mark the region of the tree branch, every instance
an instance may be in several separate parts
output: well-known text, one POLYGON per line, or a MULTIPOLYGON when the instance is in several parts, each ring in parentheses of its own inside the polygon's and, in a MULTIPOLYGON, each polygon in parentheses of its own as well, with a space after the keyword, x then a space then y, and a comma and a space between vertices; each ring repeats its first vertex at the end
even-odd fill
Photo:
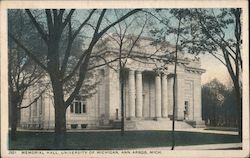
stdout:
MULTIPOLYGON (((75 32, 76 33, 74 33, 72 38, 75 39, 76 37, 84 26, 85 26, 92 16, 93 14, 96 10, 97 9, 93 9, 85 20, 79 27, 75 32)), ((69 19, 69 21, 70 21, 70 20, 69 19)))
POLYGON ((8 36, 12 39, 13 39, 16 44, 20 46, 31 59, 35 62, 43 69, 48 72, 48 68, 40 62, 40 60, 32 53, 24 46, 11 34, 9 32, 8 36))
POLYGON ((220 61, 222 64, 226 66, 226 63, 221 59, 213 53, 210 53, 210 54, 220 61))
POLYGON ((53 24, 51 13, 50 9, 47 9, 45 10, 47 23, 48 29, 49 34, 52 34, 53 28, 54 27, 53 24))
POLYGON ((36 20, 32 14, 29 9, 25 9, 26 12, 30 18, 32 22, 37 29, 42 38, 45 42, 46 43, 48 43, 48 37, 46 36, 48 36, 40 26, 40 25, 36 20))
MULTIPOLYGON (((73 14, 75 12, 75 9, 71 9, 64 22, 63 22, 63 28, 65 28, 69 21, 70 20, 73 14)), ((62 11, 61 12, 62 12, 62 11)), ((62 14, 62 13, 61 14, 62 14)))
POLYGON ((99 67, 106 65, 111 68, 115 70, 117 70, 115 68, 109 65, 109 64, 114 62, 118 60, 120 58, 116 58, 109 61, 107 61, 104 57, 100 56, 91 56, 91 59, 93 57, 100 58, 105 62, 102 64, 96 65, 88 68, 88 72, 90 70, 92 70, 99 67))
POLYGON ((119 19, 113 23, 102 30, 99 34, 99 36, 101 36, 106 32, 112 27, 118 23, 124 20, 130 16, 138 12, 139 11, 143 10, 141 9, 135 9, 129 12, 125 15, 123 16, 119 19))
POLYGON ((73 42, 72 37, 72 30, 71 19, 68 24, 69 28, 68 35, 68 42, 64 57, 62 62, 61 69, 61 73, 63 77, 66 70, 67 66, 67 65, 71 50, 73 42))
POLYGON ((87 50, 86 49, 86 54, 85 58, 80 67, 79 72, 79 78, 76 84, 75 88, 69 97, 64 104, 66 109, 71 103, 75 97, 78 93, 85 78, 86 73, 88 69, 88 66, 92 51, 94 46, 102 36, 107 31, 112 27, 123 20, 124 20, 135 13, 139 11, 141 9, 136 9, 132 11, 131 11, 125 15, 121 17, 121 18, 105 28, 100 32, 98 33, 99 28, 101 24, 103 17, 106 11, 107 10, 103 10, 98 20, 97 26, 92 39, 87 50))
POLYGON ((47 88, 46 88, 38 95, 40 96, 38 96, 29 104, 25 106, 19 106, 18 109, 22 109, 30 107, 33 103, 38 102, 36 101, 40 98, 47 88))
MULTIPOLYGON (((147 22, 148 19, 147 16, 143 26, 142 27, 142 28, 139 34, 136 38, 131 47, 130 48, 129 52, 128 53, 128 57, 130 55, 134 47, 141 36, 143 32, 147 22)), ((124 66, 126 64, 127 60, 127 58, 124 63, 124 66)))
MULTIPOLYGON (((61 70, 62 75, 64 75, 65 72, 67 67, 68 59, 70 55, 71 50, 74 40, 81 30, 87 23, 95 11, 97 9, 93 9, 88 16, 75 32, 72 36, 72 33, 71 18, 69 20, 68 18, 69 28, 68 43, 64 58, 62 63, 61 70)), ((78 69, 80 63, 81 63, 83 58, 81 57, 75 69, 78 69)))
POLYGON ((68 81, 69 79, 73 77, 75 73, 79 68, 82 62, 86 55, 86 51, 84 51, 77 63, 77 64, 73 69, 71 73, 69 73, 69 75, 64 78, 63 81, 64 82, 68 81))

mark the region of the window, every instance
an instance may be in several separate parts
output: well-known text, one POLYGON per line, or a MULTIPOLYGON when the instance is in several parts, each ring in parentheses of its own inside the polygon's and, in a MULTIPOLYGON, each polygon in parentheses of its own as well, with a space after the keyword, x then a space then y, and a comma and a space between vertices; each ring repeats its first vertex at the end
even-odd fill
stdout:
POLYGON ((70 112, 73 113, 74 112, 74 108, 72 103, 70 106, 70 112))
POLYGON ((43 104, 43 99, 42 94, 40 98, 39 101, 40 99, 39 104, 39 115, 42 115, 43 110, 42 112, 43 104))
POLYGON ((36 117, 37 115, 37 111, 38 103, 36 101, 33 106, 32 104, 33 108, 32 106, 33 110, 33 116, 36 117))
POLYGON ((81 102, 75 102, 75 112, 76 114, 80 114, 81 112, 81 102))
POLYGON ((86 104, 82 104, 83 109, 83 113, 86 113, 86 104))
POLYGON ((86 103, 85 105, 84 101, 76 100, 74 100, 70 106, 70 111, 71 113, 80 114, 86 113, 86 103))

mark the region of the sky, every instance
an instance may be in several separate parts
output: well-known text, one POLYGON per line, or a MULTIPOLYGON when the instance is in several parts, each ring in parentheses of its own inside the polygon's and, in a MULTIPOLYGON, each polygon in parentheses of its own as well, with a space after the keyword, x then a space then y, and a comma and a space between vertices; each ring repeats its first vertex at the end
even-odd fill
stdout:
POLYGON ((201 68, 205 69, 206 71, 203 75, 202 73, 201 80, 202 84, 204 84, 216 78, 217 79, 222 83, 226 85, 229 85, 231 82, 231 80, 228 72, 225 65, 221 64, 219 60, 215 58, 211 55, 209 54, 205 54, 207 55, 199 55, 201 62, 201 68))

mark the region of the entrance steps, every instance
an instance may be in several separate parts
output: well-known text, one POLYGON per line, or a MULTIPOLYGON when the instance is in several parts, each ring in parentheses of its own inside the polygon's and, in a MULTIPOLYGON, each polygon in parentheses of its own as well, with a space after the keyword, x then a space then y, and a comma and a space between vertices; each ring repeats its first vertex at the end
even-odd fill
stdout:
MULTIPOLYGON (((130 130, 171 130, 172 128, 172 120, 164 119, 160 120, 127 120, 125 123, 125 129, 130 130)), ((175 129, 187 129, 194 128, 191 125, 183 121, 175 121, 175 129)))

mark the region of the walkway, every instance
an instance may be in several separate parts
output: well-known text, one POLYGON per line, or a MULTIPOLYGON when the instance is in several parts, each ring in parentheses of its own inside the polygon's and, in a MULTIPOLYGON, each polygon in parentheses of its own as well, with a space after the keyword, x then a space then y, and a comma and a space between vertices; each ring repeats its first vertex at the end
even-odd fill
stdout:
MULTIPOLYGON (((221 150, 226 149, 231 150, 229 149, 236 150, 240 150, 242 147, 242 143, 227 143, 223 144, 216 144, 202 145, 198 145, 182 146, 177 146, 176 145, 175 150, 221 150)), ((171 150, 171 147, 155 147, 151 148, 141 148, 137 150, 171 150)))

